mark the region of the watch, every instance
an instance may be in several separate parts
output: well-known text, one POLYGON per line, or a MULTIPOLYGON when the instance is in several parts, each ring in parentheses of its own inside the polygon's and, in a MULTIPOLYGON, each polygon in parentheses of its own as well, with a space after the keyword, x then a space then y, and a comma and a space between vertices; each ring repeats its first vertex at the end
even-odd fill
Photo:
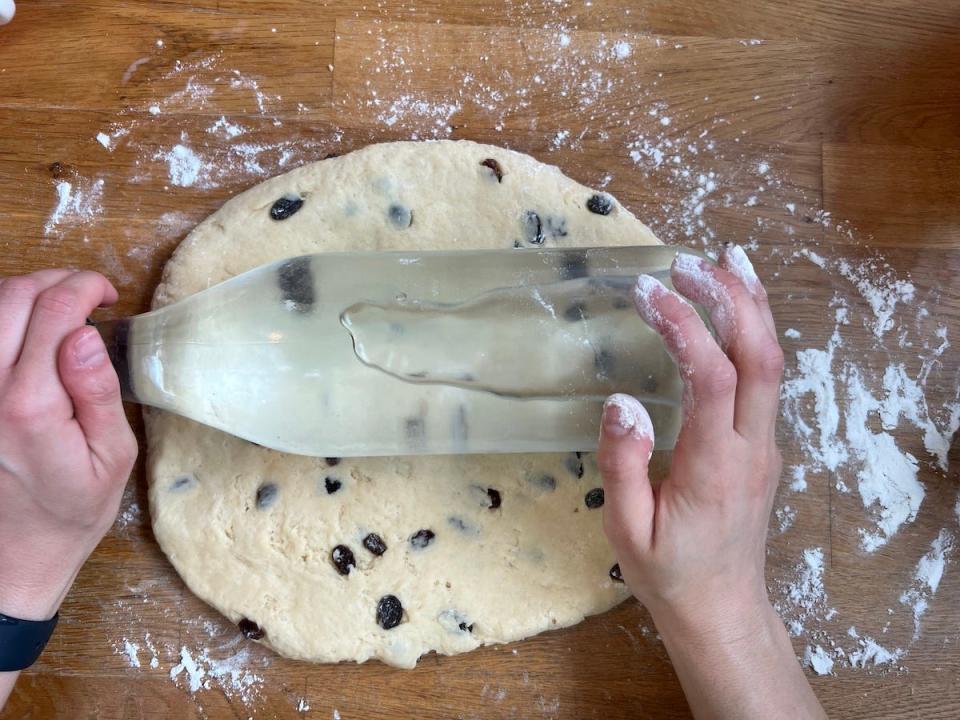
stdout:
POLYGON ((42 621, 30 621, 14 618, 0 613, 0 672, 16 672, 30 667, 39 657, 57 625, 59 613, 55 614, 51 619, 42 621))

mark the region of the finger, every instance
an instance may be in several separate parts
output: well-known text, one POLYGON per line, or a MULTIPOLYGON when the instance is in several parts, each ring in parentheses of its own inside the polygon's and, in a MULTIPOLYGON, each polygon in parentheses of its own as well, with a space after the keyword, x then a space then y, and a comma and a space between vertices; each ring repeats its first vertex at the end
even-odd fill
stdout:
POLYGON ((70 333, 60 348, 58 358, 59 377, 73 404, 75 418, 83 431, 92 455, 107 477, 128 476, 136 455, 136 442, 123 410, 119 380, 109 360, 106 348, 98 331, 89 327, 82 327, 70 333))
POLYGON ((734 405, 737 377, 733 365, 710 335, 700 317, 688 303, 650 275, 640 275, 635 291, 635 302, 639 313, 646 323, 660 334, 668 350, 677 362, 684 385, 684 418, 681 435, 691 447, 701 447, 708 453, 731 437, 733 431, 734 405))
POLYGON ((117 301, 117 292, 103 276, 98 273, 85 271, 73 273, 59 283, 43 291, 37 296, 27 330, 16 371, 23 381, 41 383, 56 379, 58 349, 68 334, 76 328, 84 325, 87 317, 99 305, 117 301))
POLYGON ((15 14, 16 8, 14 0, 0 0, 0 26, 9 23, 13 18, 15 14))
POLYGON ((734 427, 740 435, 758 442, 767 440, 773 430, 779 405, 779 389, 783 366, 783 353, 776 338, 770 331, 752 294, 737 276, 694 255, 682 254, 674 261, 673 274, 675 287, 686 296, 706 307, 730 358, 736 369, 737 381, 735 405, 734 427))
POLYGON ((597 459, 604 485, 604 525, 605 531, 618 557, 625 557, 628 548, 649 548, 652 543, 655 512, 655 500, 648 474, 648 464, 654 445, 654 434, 650 417, 641 403, 630 395, 617 394, 609 397, 604 406, 599 447, 597 459))
POLYGON ((765 289, 756 273, 752 263, 744 250, 738 245, 729 242, 724 245, 719 257, 719 266, 738 277, 745 286, 752 296, 758 307, 765 324, 773 336, 777 337, 776 326, 769 303, 768 295, 765 289))
POLYGON ((0 285, 0 369, 11 368, 16 362, 20 355, 36 298, 40 293, 57 284, 72 274, 72 270, 44 270, 24 276, 6 277, 0 285))

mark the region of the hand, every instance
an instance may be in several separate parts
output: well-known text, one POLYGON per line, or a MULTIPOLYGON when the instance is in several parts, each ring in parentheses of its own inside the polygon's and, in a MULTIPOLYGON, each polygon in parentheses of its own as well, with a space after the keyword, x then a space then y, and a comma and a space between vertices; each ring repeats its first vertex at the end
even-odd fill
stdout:
POLYGON ((647 478, 647 462, 653 439, 645 411, 635 399, 617 395, 606 406, 599 459, 606 487, 605 528, 618 555, 624 579, 656 618, 712 612, 719 620, 742 608, 750 612, 766 602, 764 571, 766 531, 781 463, 774 438, 783 361, 766 295, 741 248, 737 247, 722 252, 718 268, 690 254, 680 254, 671 269, 675 288, 708 310, 724 353, 690 305, 649 276, 640 277, 635 298, 639 313, 661 336, 679 365, 684 382, 683 421, 669 476, 656 491, 647 478), (621 421, 642 418, 629 432, 623 432, 621 421))
POLYGON ((719 341, 715 341, 691 306, 652 277, 640 276, 635 296, 638 313, 660 335, 677 362, 684 383, 683 422, 668 477, 655 489, 648 480, 648 463, 655 439, 648 414, 635 398, 615 394, 605 403, 598 460, 605 486, 604 525, 626 583, 653 616, 696 716, 714 718, 824 717, 798 665, 787 633, 768 600, 764 576, 767 528, 782 462, 774 439, 783 361, 767 296, 746 255, 738 246, 728 246, 721 252, 718 267, 687 253, 677 257, 671 271, 674 288, 708 310, 719 341))
POLYGON ((0 0, 0 25, 8 23, 12 20, 15 14, 16 8, 14 0, 0 0))
POLYGON ((119 295, 99 273, 49 270, 26 276, 0 279, 0 612, 23 619, 47 619, 55 613, 79 569, 114 521, 122 492, 137 455, 137 444, 122 409, 119 382, 98 332, 84 323, 93 308, 113 304, 119 295))

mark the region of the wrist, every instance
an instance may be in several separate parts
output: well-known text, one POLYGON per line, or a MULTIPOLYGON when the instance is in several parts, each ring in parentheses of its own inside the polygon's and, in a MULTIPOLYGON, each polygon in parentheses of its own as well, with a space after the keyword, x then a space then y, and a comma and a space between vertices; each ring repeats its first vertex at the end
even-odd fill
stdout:
POLYGON ((48 555, 44 560, 34 555, 0 552, 0 613, 22 620, 40 621, 50 619, 58 610, 71 586, 82 564, 62 556, 48 555))
POLYGON ((39 587, 33 587, 10 582, 0 576, 0 613, 20 620, 37 621, 47 620, 53 617, 57 612, 72 583, 73 577, 66 580, 52 582, 39 587))
POLYGON ((726 597, 716 601, 708 601, 698 598, 692 603, 673 603, 650 611, 659 633, 666 644, 683 644, 694 647, 706 648, 712 645, 731 647, 756 642, 758 633, 782 624, 765 593, 761 592, 743 597, 726 597))

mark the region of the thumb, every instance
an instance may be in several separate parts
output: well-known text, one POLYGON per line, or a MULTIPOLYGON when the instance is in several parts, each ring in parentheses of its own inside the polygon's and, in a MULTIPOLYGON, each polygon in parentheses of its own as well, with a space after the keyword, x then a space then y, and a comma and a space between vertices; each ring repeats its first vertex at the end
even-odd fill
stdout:
POLYGON ((91 327, 82 327, 71 333, 62 344, 58 362, 61 381, 73 402, 75 418, 81 427, 93 456, 109 475, 128 474, 136 453, 136 443, 123 411, 119 379, 109 360, 106 348, 98 331, 91 327))
POLYGON ((16 10, 14 0, 0 0, 0 25, 6 24, 12 20, 16 10))
POLYGON ((654 434, 650 417, 641 403, 630 395, 616 394, 609 397, 604 406, 597 462, 603 479, 605 493, 604 512, 604 525, 605 531, 618 557, 626 557, 628 548, 647 548, 652 541, 655 501, 648 474, 648 465, 654 444, 654 434))

